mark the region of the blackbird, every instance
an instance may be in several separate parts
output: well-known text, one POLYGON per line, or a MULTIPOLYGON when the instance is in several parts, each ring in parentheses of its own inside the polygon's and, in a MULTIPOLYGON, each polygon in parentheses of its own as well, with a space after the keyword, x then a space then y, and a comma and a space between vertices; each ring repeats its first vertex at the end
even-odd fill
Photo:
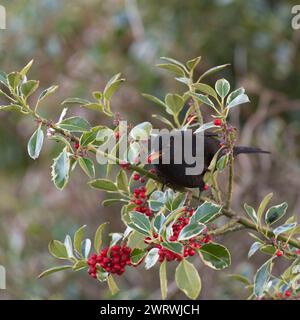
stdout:
MULTIPOLYGON (((186 169, 195 167, 195 164, 188 164, 183 157, 182 163, 178 164, 174 162, 174 137, 169 134, 169 142, 167 145, 163 145, 162 135, 158 135, 155 139, 159 150, 154 150, 153 154, 157 154, 157 163, 153 164, 159 176, 165 184, 169 184, 181 187, 195 188, 199 188, 200 191, 204 190, 205 184, 203 180, 204 175, 208 170, 208 168, 214 156, 220 148, 220 141, 217 134, 205 132, 203 141, 204 145, 204 168, 201 173, 194 175, 190 175, 186 174, 186 169), (169 164, 162 163, 162 155, 165 151, 170 153, 170 160, 169 164)), ((233 150, 234 155, 242 154, 263 153, 271 153, 260 149, 260 148, 240 146, 235 146, 233 150)), ((197 142, 196 138, 196 134, 192 134, 192 143, 191 141, 192 150, 184 147, 183 138, 182 141, 182 153, 183 155, 187 152, 192 152, 193 156, 197 156, 195 151, 197 142)), ((228 151, 224 148, 218 153, 218 159, 228 151)), ((182 136, 185 134, 181 131, 182 136)))

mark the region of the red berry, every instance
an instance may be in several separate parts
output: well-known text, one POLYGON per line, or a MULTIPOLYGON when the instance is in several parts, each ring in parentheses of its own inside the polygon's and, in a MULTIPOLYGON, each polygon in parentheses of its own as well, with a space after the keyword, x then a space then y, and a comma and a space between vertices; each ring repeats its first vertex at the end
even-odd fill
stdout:
POLYGON ((288 297, 292 296, 291 295, 291 291, 287 290, 285 292, 285 296, 288 297))
POLYGON ((300 255, 300 249, 298 249, 297 251, 296 249, 296 254, 300 255))
POLYGON ((145 216, 149 216, 148 217, 152 215, 152 211, 150 209, 146 209, 145 214, 147 215, 145 216))
POLYGON ((79 142, 75 142, 74 144, 74 148, 77 150, 78 150, 80 146, 79 142))
POLYGON ((185 225, 189 224, 189 218, 185 218, 184 223, 185 225))
POLYGON ((280 257, 284 254, 283 253, 281 250, 277 250, 276 252, 276 256, 279 257, 280 257))
POLYGON ((104 257, 106 258, 102 258, 104 259, 102 260, 104 264, 106 264, 110 262, 110 258, 104 257))
POLYGON ((141 198, 144 199, 146 197, 145 192, 141 192, 140 195, 141 198))
POLYGON ((111 250, 116 252, 120 250, 120 246, 119 245, 115 245, 111 247, 111 250))
POLYGON ((134 174, 133 176, 133 180, 137 181, 138 180, 140 179, 140 175, 138 174, 134 174))
POLYGON ((202 240, 203 243, 209 243, 212 239, 210 235, 206 235, 208 236, 205 236, 202 240))
POLYGON ((214 125, 219 126, 221 126, 222 122, 222 120, 220 119, 215 119, 214 121, 214 125))
POLYGON ((116 132, 115 133, 115 138, 118 140, 120 137, 120 132, 118 131, 116 132))
POLYGON ((209 187, 206 183, 203 187, 204 190, 208 190, 209 188, 209 187))
POLYGON ((195 252, 195 250, 191 249, 190 248, 188 252, 189 256, 194 256, 195 252))

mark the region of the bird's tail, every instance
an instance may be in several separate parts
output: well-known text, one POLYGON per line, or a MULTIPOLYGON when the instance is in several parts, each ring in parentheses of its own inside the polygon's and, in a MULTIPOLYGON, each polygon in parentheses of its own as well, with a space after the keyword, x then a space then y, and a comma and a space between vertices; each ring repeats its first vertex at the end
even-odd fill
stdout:
POLYGON ((263 150, 259 148, 253 147, 237 146, 233 148, 234 154, 234 155, 243 154, 259 153, 270 154, 270 152, 268 151, 263 150))

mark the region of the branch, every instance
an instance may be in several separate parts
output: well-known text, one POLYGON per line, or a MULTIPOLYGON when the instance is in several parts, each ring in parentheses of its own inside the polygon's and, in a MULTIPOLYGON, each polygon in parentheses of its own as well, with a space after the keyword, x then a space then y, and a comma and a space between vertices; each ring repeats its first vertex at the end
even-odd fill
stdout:
MULTIPOLYGON (((223 209, 222 211, 225 216, 236 219, 237 223, 238 223, 249 229, 257 231, 257 228, 255 224, 250 219, 237 215, 233 210, 229 209, 223 209)), ((278 234, 277 239, 285 242, 299 249, 300 249, 300 243, 298 240, 291 238, 290 240, 289 237, 284 235, 279 235, 278 234)), ((273 230, 264 226, 260 227, 261 232, 271 238, 275 237, 273 230)))
POLYGON ((234 162, 233 151, 231 151, 229 158, 229 172, 228 189, 227 198, 225 206, 226 209, 228 209, 230 208, 233 194, 233 189, 234 171, 234 162))
MULTIPOLYGON (((52 128, 56 132, 68 138, 74 142, 79 142, 79 138, 60 128, 51 121, 46 120, 40 116, 34 111, 29 108, 22 100, 22 104, 35 119, 42 124, 52 128)), ((235 222, 249 229, 257 231, 256 225, 249 219, 244 217, 240 216, 232 210, 225 207, 222 211, 223 215, 229 218, 233 218, 235 222)), ((157 182, 162 183, 161 179, 155 175, 149 172, 143 168, 133 164, 129 164, 129 168, 157 182)), ((285 242, 299 249, 300 249, 300 243, 298 240, 282 235, 278 235, 277 239, 285 242)), ((272 230, 263 226, 262 225, 261 230, 265 235, 271 238, 275 236, 272 230)), ((102 155, 107 157, 110 160, 120 164, 121 160, 113 156, 101 151, 102 155)), ((170 186, 175 190, 183 192, 189 192, 189 189, 176 186, 170 186)), ((88 150, 95 154, 100 151, 94 146, 89 146, 88 150)), ((197 195, 192 198, 198 199, 197 195)), ((201 201, 205 198, 201 197, 201 201)))
POLYGON ((237 219, 234 218, 224 225, 214 230, 209 231, 208 234, 212 236, 217 236, 224 235, 231 232, 238 231, 245 228, 246 227, 238 223, 237 219))

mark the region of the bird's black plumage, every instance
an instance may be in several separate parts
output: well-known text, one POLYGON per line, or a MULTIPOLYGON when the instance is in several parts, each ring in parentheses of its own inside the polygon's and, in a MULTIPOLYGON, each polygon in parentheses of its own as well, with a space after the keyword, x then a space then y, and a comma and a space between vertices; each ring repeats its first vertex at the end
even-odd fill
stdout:
MULTIPOLYGON (((161 160, 161 155, 157 164, 154 164, 159 176, 168 184, 176 185, 181 187, 196 188, 203 190, 205 184, 203 180, 204 175, 207 171, 210 164, 214 156, 220 148, 220 142, 216 134, 208 132, 204 134, 204 169, 200 174, 194 175, 186 175, 186 169, 190 167, 191 168, 195 166, 195 164, 190 165, 183 160, 181 164, 174 163, 174 138, 170 134, 170 143, 166 146, 162 146, 162 136, 158 136, 159 142, 159 150, 154 150, 160 152, 160 155, 164 152, 170 152, 170 164, 163 164, 161 160)), ((264 151, 258 148, 239 146, 235 146, 233 150, 235 156, 242 153, 269 153, 268 151, 264 151)), ((192 152, 195 157, 196 141, 196 135, 192 134, 192 150, 185 150, 183 142, 182 145, 182 153, 192 152)), ((219 158, 226 153, 226 149, 222 149, 218 155, 219 158)))

